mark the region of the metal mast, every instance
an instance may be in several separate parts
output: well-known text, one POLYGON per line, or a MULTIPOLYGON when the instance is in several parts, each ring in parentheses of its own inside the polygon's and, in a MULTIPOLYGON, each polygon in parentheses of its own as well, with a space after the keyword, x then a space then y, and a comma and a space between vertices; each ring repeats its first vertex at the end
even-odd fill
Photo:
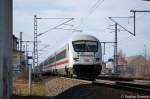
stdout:
POLYGON ((115 42, 114 53, 115 65, 116 67, 118 64, 118 50, 117 52, 118 48, 118 44, 117 33, 117 23, 115 23, 115 42))
POLYGON ((105 49, 106 49, 105 46, 107 44, 115 44, 115 42, 100 42, 103 43, 103 57, 102 58, 104 62, 105 49))
POLYGON ((23 72, 23 68, 22 61, 22 32, 20 32, 20 66, 21 72, 23 72))
MULTIPOLYGON (((38 66, 38 50, 37 37, 37 17, 38 16, 34 15, 34 46, 33 59, 33 68, 34 68, 36 67, 34 66, 38 66)), ((33 72, 35 72, 34 69, 33 69, 33 72)))

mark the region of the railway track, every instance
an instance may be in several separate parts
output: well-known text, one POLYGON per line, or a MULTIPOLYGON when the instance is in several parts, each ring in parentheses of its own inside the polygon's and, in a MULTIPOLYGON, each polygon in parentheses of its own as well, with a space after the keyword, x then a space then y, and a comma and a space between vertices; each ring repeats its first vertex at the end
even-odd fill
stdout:
POLYGON ((96 81, 90 81, 81 79, 73 78, 67 78, 65 79, 70 79, 77 80, 90 83, 94 84, 98 86, 103 86, 112 88, 117 89, 124 90, 137 93, 142 94, 150 95, 150 81, 149 84, 144 84, 140 82, 134 82, 134 80, 130 79, 128 79, 120 78, 120 81, 118 77, 117 79, 96 79, 96 81))
POLYGON ((150 94, 150 86, 149 85, 145 85, 133 83, 123 82, 119 81, 121 82, 116 82, 116 86, 120 87, 121 89, 121 87, 124 88, 134 91, 139 93, 146 94, 150 94))
POLYGON ((121 77, 120 77, 116 75, 117 76, 113 75, 101 75, 96 78, 98 79, 108 80, 119 81, 133 81, 134 79, 133 78, 121 77))
POLYGON ((103 80, 99 80, 99 79, 95 81, 94 80, 93 84, 97 84, 96 85, 109 87, 118 89, 125 90, 138 93, 141 94, 145 94, 150 95, 150 85, 146 84, 142 84, 133 82, 121 81, 117 81, 103 80))

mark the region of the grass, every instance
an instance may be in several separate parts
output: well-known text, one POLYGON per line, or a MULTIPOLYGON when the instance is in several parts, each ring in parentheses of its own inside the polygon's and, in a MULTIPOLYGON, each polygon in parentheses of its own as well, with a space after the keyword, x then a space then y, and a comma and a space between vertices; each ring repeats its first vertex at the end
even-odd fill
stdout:
MULTIPOLYGON (((29 90, 28 92, 29 89, 28 84, 28 80, 26 79, 14 79, 13 82, 13 95, 22 96, 29 96, 29 90)), ((45 92, 44 86, 42 82, 37 82, 39 83, 33 83, 32 86, 32 96, 45 96, 46 95, 45 92)))

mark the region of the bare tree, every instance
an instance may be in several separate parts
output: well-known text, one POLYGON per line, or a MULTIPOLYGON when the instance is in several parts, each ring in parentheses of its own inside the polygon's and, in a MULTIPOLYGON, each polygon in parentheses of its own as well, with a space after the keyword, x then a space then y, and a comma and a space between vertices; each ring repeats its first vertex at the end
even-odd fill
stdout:
POLYGON ((119 50, 117 56, 118 54, 118 65, 127 65, 127 62, 125 58, 126 58, 126 56, 121 49, 119 50))

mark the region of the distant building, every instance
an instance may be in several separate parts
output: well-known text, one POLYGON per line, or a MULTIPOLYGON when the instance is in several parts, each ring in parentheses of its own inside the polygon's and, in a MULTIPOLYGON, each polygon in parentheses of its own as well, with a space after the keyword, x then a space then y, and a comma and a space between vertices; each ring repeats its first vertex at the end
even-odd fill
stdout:
POLYGON ((13 35, 13 43, 12 41, 13 45, 12 43, 13 49, 13 51, 18 51, 19 49, 19 42, 18 38, 13 35))
POLYGON ((123 69, 124 71, 127 65, 127 62, 125 58, 121 55, 121 56, 118 57, 118 63, 116 67, 114 61, 108 62, 107 62, 105 70, 105 73, 107 74, 118 73, 116 74, 121 73, 123 72, 123 69))
POLYGON ((105 74, 110 74, 114 73, 114 66, 112 62, 108 62, 106 63, 105 74))
POLYGON ((19 39, 13 35, 13 43, 12 41, 13 45, 12 43, 13 47, 12 45, 13 49, 13 53, 12 58, 13 56, 12 61, 12 65, 13 73, 19 73, 23 71, 24 69, 25 63, 25 59, 24 52, 20 52, 19 49, 19 39))

